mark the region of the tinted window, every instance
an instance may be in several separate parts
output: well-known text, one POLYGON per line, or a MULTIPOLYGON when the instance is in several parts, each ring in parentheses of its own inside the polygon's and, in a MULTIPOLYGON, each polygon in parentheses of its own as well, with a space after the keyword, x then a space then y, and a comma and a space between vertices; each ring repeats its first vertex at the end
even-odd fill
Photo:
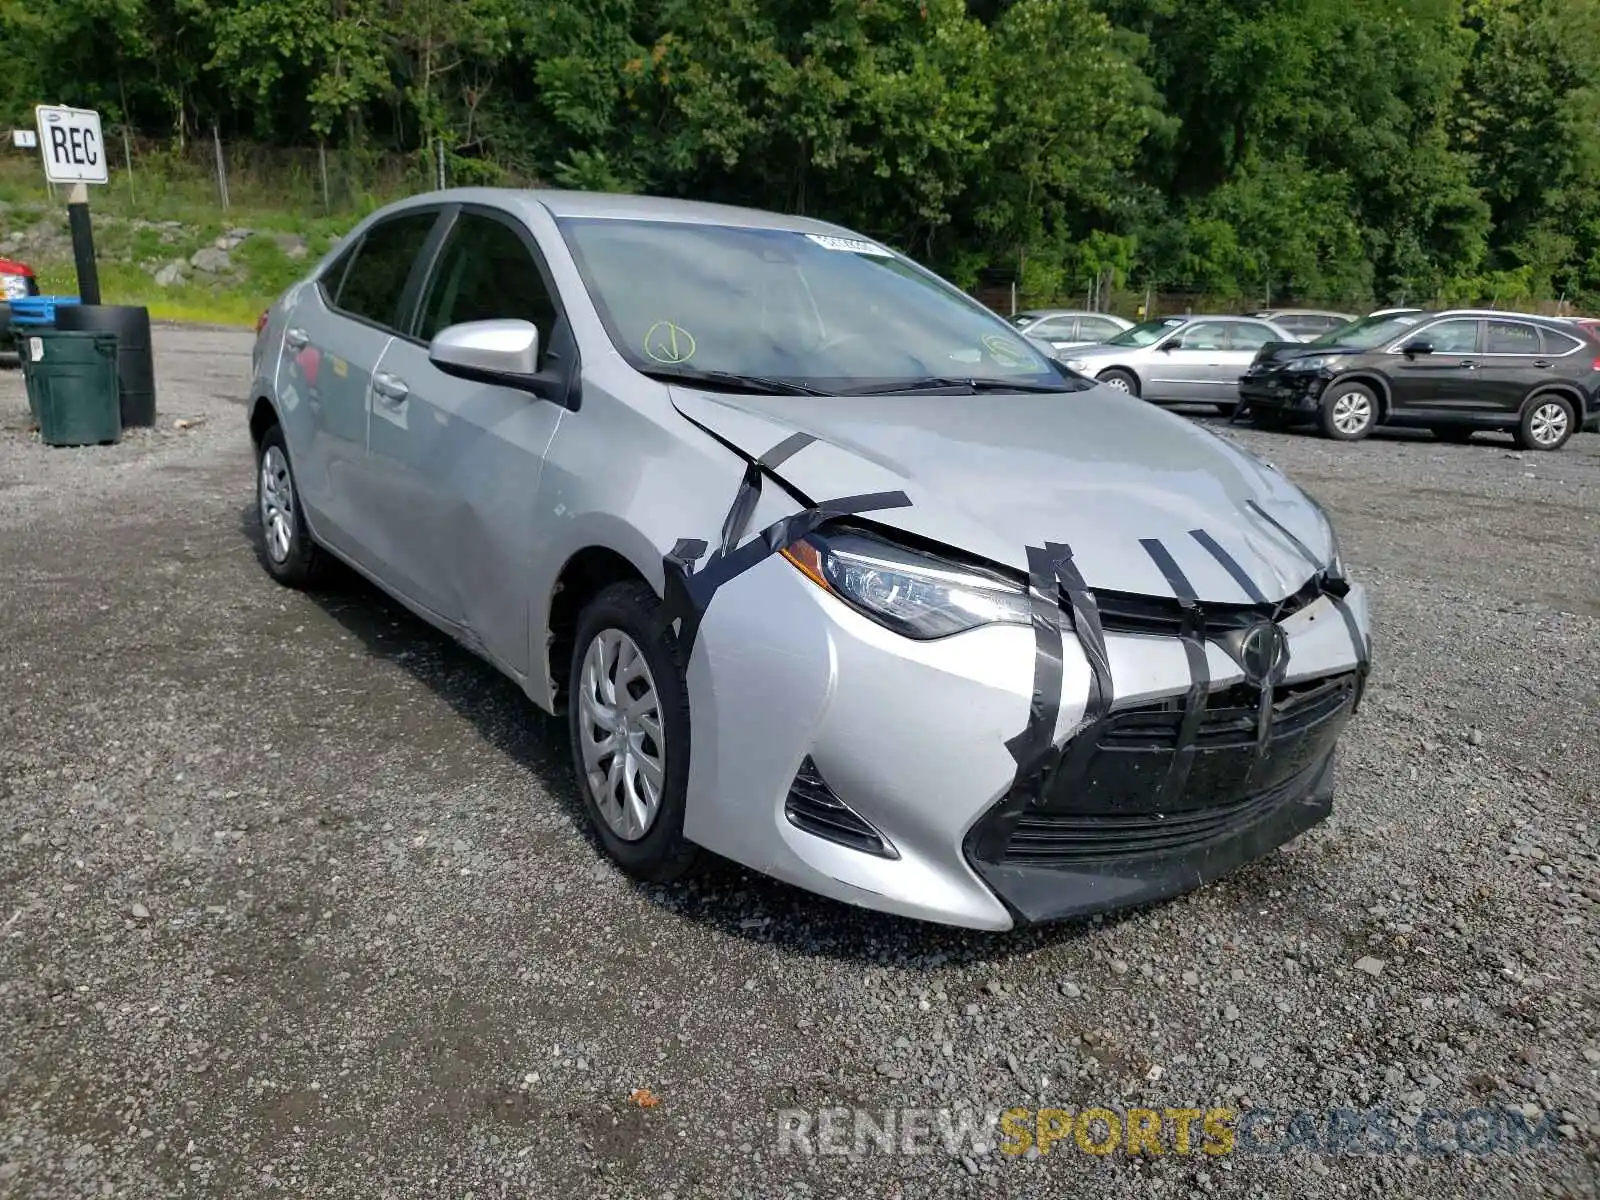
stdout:
POLYGON ((400 308, 409 275, 435 223, 437 214, 431 211, 398 216, 379 223, 364 235, 334 303, 337 308, 388 328, 399 329, 404 321, 400 308))
POLYGON ((339 293, 345 275, 359 243, 352 243, 346 247, 340 255, 331 262, 318 278, 318 285, 327 301, 332 304, 339 293))
POLYGON ((1244 322, 1234 322, 1229 325, 1230 346, 1231 350, 1258 350, 1268 342, 1280 340, 1270 328, 1259 324, 1244 322))
POLYGON ((1543 352, 1552 355, 1564 355, 1582 346, 1582 340, 1564 333, 1549 329, 1542 329, 1543 352))
POLYGON ((1109 339, 1107 344, 1128 347, 1142 347, 1151 345, 1168 334, 1174 329, 1183 324, 1183 317, 1170 317, 1162 319, 1154 319, 1137 324, 1109 339))
POLYGON ((556 316, 555 306, 533 257, 520 236, 509 226, 493 218, 468 212, 461 215, 448 236, 430 280, 424 300, 418 336, 428 342, 443 328, 465 322, 495 319, 523 319, 539 328, 541 347, 549 347, 556 316))
POLYGON ((1541 350, 1539 330, 1535 326, 1518 322, 1490 320, 1485 325, 1485 354, 1515 354, 1538 355, 1541 350))
POLYGON ((1478 329, 1478 322, 1474 319, 1455 319, 1441 322, 1417 333, 1413 339, 1431 344, 1435 353, 1468 354, 1476 352, 1478 329))

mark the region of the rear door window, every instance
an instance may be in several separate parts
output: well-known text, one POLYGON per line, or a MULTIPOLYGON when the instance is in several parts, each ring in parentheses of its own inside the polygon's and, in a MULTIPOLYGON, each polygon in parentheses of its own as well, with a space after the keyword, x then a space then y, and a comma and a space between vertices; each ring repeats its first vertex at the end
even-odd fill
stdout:
POLYGON ((1071 317, 1046 318, 1028 331, 1033 336, 1049 340, 1055 339, 1070 340, 1073 336, 1076 319, 1071 317))
POLYGON ((1114 322, 1100 318, 1084 317, 1079 320, 1079 334, 1081 338, 1102 342, 1117 335, 1121 331, 1121 327, 1114 322))
POLYGON ((1490 320, 1485 323, 1485 336, 1484 353, 1494 355, 1504 354, 1536 356, 1541 353, 1540 330, 1535 326, 1527 323, 1501 320, 1490 320))
POLYGON ((362 239, 332 301, 335 309, 390 330, 399 331, 404 327, 409 314, 402 311, 408 282, 438 218, 436 209, 402 214, 378 223, 362 239))
POLYGON ((1229 348, 1235 351, 1258 350, 1269 341, 1278 340, 1270 327, 1252 322, 1237 321, 1228 323, 1229 339, 1229 348))

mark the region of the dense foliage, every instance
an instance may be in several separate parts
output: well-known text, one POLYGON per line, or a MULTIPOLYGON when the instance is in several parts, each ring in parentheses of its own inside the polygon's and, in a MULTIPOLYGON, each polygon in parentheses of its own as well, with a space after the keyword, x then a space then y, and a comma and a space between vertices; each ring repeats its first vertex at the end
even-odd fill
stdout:
POLYGON ((0 0, 0 118, 24 125, 35 101, 93 105, 139 134, 181 144, 218 125, 225 137, 273 144, 410 153, 427 162, 442 143, 453 180, 537 179, 578 188, 642 189, 819 214, 880 236, 970 284, 984 268, 1018 268, 1028 294, 1083 293, 1086 282, 1286 298, 1516 300, 1546 297, 1600 303, 1600 0, 0 0))

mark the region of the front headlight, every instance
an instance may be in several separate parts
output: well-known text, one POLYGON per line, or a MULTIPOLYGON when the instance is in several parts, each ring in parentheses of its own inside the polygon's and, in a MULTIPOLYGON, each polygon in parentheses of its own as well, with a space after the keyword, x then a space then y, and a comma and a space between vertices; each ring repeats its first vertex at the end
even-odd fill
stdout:
POLYGON ((1290 360, 1283 369, 1290 372, 1311 372, 1324 370, 1332 366, 1337 361, 1337 356, 1329 355, 1317 355, 1290 360))
POLYGON ((1031 608, 1024 587, 999 575, 899 547, 885 540, 857 532, 837 531, 814 534, 783 551, 783 556, 820 587, 891 630, 919 640, 931 640, 991 623, 1031 624, 1031 608))

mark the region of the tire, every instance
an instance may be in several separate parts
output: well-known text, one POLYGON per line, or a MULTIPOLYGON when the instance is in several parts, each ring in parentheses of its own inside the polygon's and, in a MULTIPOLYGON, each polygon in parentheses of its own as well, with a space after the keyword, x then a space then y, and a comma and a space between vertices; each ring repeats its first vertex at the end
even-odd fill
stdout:
POLYGON ((1352 441, 1363 439, 1371 433, 1378 420, 1379 405, 1377 397, 1369 387, 1355 383, 1337 383, 1325 391, 1320 407, 1320 422, 1325 435, 1335 440, 1352 441))
POLYGON ((313 583, 321 573, 325 557, 311 539, 298 496, 293 469, 281 427, 275 423, 263 435, 256 451, 257 511, 261 526, 260 552, 263 564, 273 577, 285 586, 300 587, 313 583))
POLYGON ((1462 444, 1468 442, 1475 431, 1472 427, 1452 425, 1450 426, 1438 426, 1432 427, 1432 433, 1437 440, 1451 443, 1462 444))
POLYGON ((1109 369, 1097 374, 1097 381, 1115 390, 1122 391, 1136 397, 1140 395, 1139 383, 1136 376, 1122 369, 1109 369))
POLYGON ((1552 451, 1560 449, 1570 438, 1576 428, 1576 415, 1571 400, 1559 395, 1549 393, 1532 398, 1524 407, 1524 411, 1515 431, 1515 437, 1518 447, 1523 450, 1552 451))
POLYGON ((568 683, 569 732, 575 773, 589 821, 607 854, 628 874, 650 882, 671 882, 693 868, 700 850, 683 836, 689 766, 690 707, 674 634, 658 617, 660 602, 646 583, 616 583, 602 590, 580 615, 568 683), (630 652, 637 655, 645 671, 624 685, 630 696, 643 696, 638 684, 654 692, 655 703, 630 717, 619 719, 624 744, 635 753, 631 764, 599 749, 600 739, 619 730, 606 722, 607 710, 614 710, 617 668, 628 664, 630 652), (650 762, 660 782, 650 807, 650 762), (613 700, 604 698, 609 685, 613 700))

